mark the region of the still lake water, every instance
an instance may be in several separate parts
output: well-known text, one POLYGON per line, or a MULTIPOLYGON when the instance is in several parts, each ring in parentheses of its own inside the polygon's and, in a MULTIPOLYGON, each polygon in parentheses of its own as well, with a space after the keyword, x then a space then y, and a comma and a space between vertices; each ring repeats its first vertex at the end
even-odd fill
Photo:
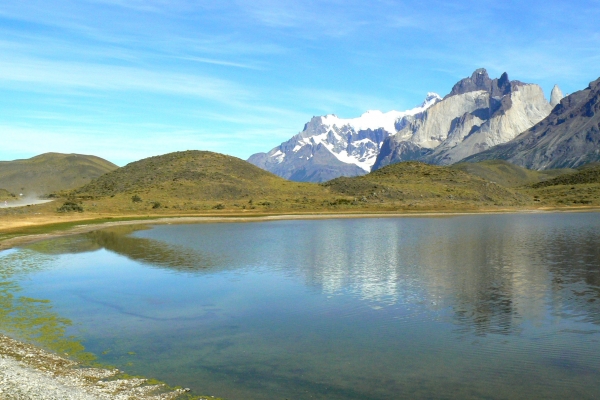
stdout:
POLYGON ((570 214, 479 215, 442 218, 398 218, 177 225, 132 228, 122 227, 39 243, 0 253, 0 275, 7 285, 4 294, 48 300, 47 311, 73 322, 66 333, 79 340, 103 363, 114 365, 130 373, 154 377, 169 383, 192 388, 194 392, 233 399, 391 399, 402 398, 579 399, 600 397, 600 213, 570 214))

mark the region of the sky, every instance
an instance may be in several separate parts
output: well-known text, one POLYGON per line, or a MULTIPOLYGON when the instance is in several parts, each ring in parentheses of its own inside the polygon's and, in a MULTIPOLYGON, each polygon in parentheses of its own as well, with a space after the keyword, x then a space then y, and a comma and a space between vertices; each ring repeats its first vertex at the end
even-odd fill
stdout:
POLYGON ((455 83, 483 66, 493 79, 506 71, 511 79, 540 84, 548 97, 555 83, 567 94, 582 89, 600 76, 600 0, 544 1, 431 0, 411 1, 373 0, 244 0, 1 0, 0 5, 0 160, 27 158, 46 152, 94 154, 121 166, 146 157, 189 149, 216 151, 245 159, 255 152, 268 151, 299 132, 313 116, 335 114, 343 118, 357 117, 368 110, 407 110, 421 103, 429 91, 447 95, 455 83))

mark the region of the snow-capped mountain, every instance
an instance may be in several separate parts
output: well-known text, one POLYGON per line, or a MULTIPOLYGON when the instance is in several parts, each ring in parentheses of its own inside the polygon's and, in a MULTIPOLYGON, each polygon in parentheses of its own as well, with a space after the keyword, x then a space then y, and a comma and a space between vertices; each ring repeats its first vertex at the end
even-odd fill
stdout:
POLYGON ((411 119, 421 114, 442 99, 436 93, 428 93, 424 102, 419 106, 407 111, 392 111, 384 113, 376 110, 368 111, 359 117, 350 119, 344 119, 332 114, 324 116, 313 117, 305 126, 303 131, 267 153, 256 153, 247 160, 253 164, 290 180, 301 181, 321 182, 341 176, 357 176, 370 172, 384 140, 406 126, 411 119))

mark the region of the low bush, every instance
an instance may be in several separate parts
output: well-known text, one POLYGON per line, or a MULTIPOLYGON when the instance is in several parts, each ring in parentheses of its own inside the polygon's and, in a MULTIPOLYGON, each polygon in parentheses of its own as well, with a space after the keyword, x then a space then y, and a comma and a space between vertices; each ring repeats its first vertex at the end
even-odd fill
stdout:
POLYGON ((83 208, 80 204, 74 203, 76 202, 66 201, 62 206, 57 209, 57 212, 61 213, 72 212, 84 212, 83 208))

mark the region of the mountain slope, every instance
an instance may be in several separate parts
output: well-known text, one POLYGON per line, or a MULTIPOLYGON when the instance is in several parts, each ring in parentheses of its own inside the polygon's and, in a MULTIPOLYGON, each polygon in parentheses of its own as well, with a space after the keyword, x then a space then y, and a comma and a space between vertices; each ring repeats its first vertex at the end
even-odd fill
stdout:
POLYGON ((385 113, 378 111, 368 111, 358 118, 343 119, 333 115, 314 117, 305 126, 303 131, 267 153, 258 153, 251 156, 247 161, 284 178, 299 181, 321 182, 340 176, 356 176, 368 173, 376 159, 382 143, 389 135, 394 133, 406 123, 406 119, 423 112, 441 99, 437 94, 429 93, 421 106, 407 111, 392 111, 385 113))
POLYGON ((565 97, 552 111, 549 116, 511 141, 465 159, 465 161, 474 162, 492 159, 501 159, 531 169, 543 170, 553 168, 574 168, 591 162, 600 161, 600 79, 590 83, 587 88, 565 97))
MULTIPOLYGON (((469 77, 463 79, 456 84, 449 95, 412 120, 394 135, 390 135, 385 141, 373 169, 405 160, 418 160, 440 165, 450 165, 466 157, 510 140, 547 116, 552 108, 545 98, 542 90, 538 85, 528 84, 517 81, 510 81, 506 72, 499 79, 490 79, 485 69, 478 69, 469 77)), ((555 97, 559 97, 559 92, 555 91, 555 97)))
POLYGON ((80 186, 103 174, 119 168, 114 164, 101 158, 89 155, 52 153, 46 153, 29 159, 9 161, 0 161, 0 187, 18 195, 33 196, 48 194, 58 191, 72 189, 80 186))

